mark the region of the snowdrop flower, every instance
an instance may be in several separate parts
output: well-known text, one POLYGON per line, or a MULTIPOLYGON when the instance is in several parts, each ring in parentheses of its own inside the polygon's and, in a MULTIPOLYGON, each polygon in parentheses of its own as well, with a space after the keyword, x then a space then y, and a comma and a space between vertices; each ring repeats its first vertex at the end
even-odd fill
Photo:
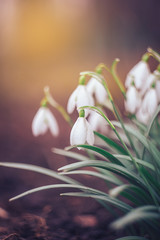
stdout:
POLYGON ((80 79, 78 87, 75 89, 69 98, 67 106, 67 110, 70 115, 74 110, 76 106, 78 109, 79 107, 86 106, 93 106, 94 104, 94 100, 90 93, 88 91, 85 85, 84 86, 85 81, 84 76, 81 76, 80 79))
POLYGON ((135 87, 136 86, 130 86, 126 93, 126 97, 125 106, 126 111, 132 114, 135 114, 137 110, 140 106, 141 102, 141 98, 139 93, 135 87))
POLYGON ((142 111, 147 113, 151 116, 153 115, 158 105, 158 101, 156 92, 155 88, 152 88, 148 90, 144 97, 141 108, 142 108, 142 111))
POLYGON ((139 110, 136 115, 137 119, 142 122, 146 124, 148 123, 148 122, 151 118, 156 110, 156 109, 158 105, 158 100, 156 92, 156 89, 154 88, 150 88, 145 95, 140 109, 139 110))
POLYGON ((155 72, 154 70, 154 73, 156 77, 156 87, 155 85, 157 95, 158 103, 160 103, 160 70, 156 70, 155 72))
POLYGON ((159 84, 160 80, 159 82, 160 78, 160 72, 156 70, 152 73, 151 72, 149 76, 146 81, 146 82, 141 91, 141 95, 143 96, 152 86, 153 85, 157 86, 156 87, 156 88, 157 94, 159 90, 160 92, 159 86, 160 88, 159 84))
POLYGON ((146 125, 147 125, 150 119, 150 117, 148 113, 144 112, 143 111, 141 108, 137 111, 136 116, 137 120, 146 125))
POLYGON ((150 73, 150 71, 148 65, 146 61, 141 60, 141 61, 134 66, 127 75, 125 85, 128 89, 132 83, 133 81, 135 85, 135 87, 139 90, 141 90, 143 87, 150 73))
POLYGON ((78 119, 77 120, 72 128, 70 136, 70 144, 73 145, 78 145, 88 143, 89 145, 93 145, 94 143, 94 135, 92 127, 90 125, 86 119, 84 115, 86 115, 85 114, 84 110, 80 110, 78 119))
POLYGON ((107 98, 107 93, 104 87, 99 81, 94 78, 91 78, 88 83, 87 86, 86 85, 88 91, 92 96, 95 95, 96 100, 101 104, 103 104, 107 98))
POLYGON ((59 132, 59 130, 57 122, 51 111, 46 107, 42 106, 43 107, 40 107, 35 116, 32 122, 32 131, 34 136, 42 135, 46 133, 48 129, 50 130, 53 136, 57 136, 59 132))
POLYGON ((160 80, 157 80, 156 85, 156 91, 157 95, 158 103, 160 103, 160 80))
POLYGON ((94 131, 98 131, 105 134, 106 133, 108 132, 108 125, 105 119, 99 114, 94 111, 90 111, 89 118, 88 116, 88 121, 94 131))

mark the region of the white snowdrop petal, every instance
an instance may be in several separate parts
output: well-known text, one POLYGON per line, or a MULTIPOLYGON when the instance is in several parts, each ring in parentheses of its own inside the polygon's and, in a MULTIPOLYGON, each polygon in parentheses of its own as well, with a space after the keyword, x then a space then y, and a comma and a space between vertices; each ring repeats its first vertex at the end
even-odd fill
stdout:
POLYGON ((141 100, 140 96, 138 92, 134 86, 130 86, 127 91, 126 94, 125 108, 127 112, 131 112, 129 113, 134 114, 140 105, 141 101, 141 100))
POLYGON ((147 92, 148 88, 149 90, 152 84, 156 79, 155 75, 152 73, 150 74, 149 75, 144 85, 143 86, 143 87, 140 92, 142 97, 143 96, 145 96, 143 95, 147 92))
POLYGON ((76 104, 77 95, 79 91, 79 85, 73 92, 70 96, 68 101, 67 108, 67 112, 70 114, 74 111, 76 104))
POLYGON ((87 84, 86 87, 88 92, 92 95, 94 94, 95 88, 95 81, 97 81, 93 78, 91 78, 87 84))
POLYGON ((70 135, 70 143, 71 145, 75 145, 84 144, 86 141, 87 132, 86 119, 82 117, 79 117, 72 128, 70 135))
MULTIPOLYGON (((83 85, 82 84, 78 94, 77 99, 77 108, 84 106, 93 106, 94 104, 94 100, 92 96, 91 97, 90 93, 88 93, 86 86, 83 85)), ((89 112, 89 110, 87 109, 85 109, 85 116, 87 116, 89 112)))
POLYGON ((127 75, 125 83, 125 86, 128 88, 132 83, 133 80, 135 84, 135 86, 138 90, 142 89, 150 73, 150 71, 147 63, 143 61, 141 61, 135 65, 130 71, 127 75))
POLYGON ((136 114, 136 116, 137 120, 141 122, 142 123, 143 123, 147 125, 150 119, 150 117, 148 113, 146 113, 142 112, 142 108, 141 110, 140 108, 136 114))
POLYGON ((92 127, 90 125, 86 119, 87 131, 87 136, 86 141, 87 141, 89 145, 93 145, 94 143, 94 135, 92 127))
POLYGON ((43 121, 44 122, 45 113, 45 109, 46 108, 42 107, 40 108, 39 109, 33 119, 32 124, 32 132, 34 136, 38 136, 38 135, 43 133, 41 132, 46 133, 44 132, 48 129, 43 126, 44 125, 43 121), (42 126, 43 132, 41 129, 42 126))
POLYGON ((97 87, 95 92, 95 96, 98 102, 102 104, 103 104, 107 97, 107 93, 104 87, 101 83, 98 82, 97 87))
POLYGON ((45 115, 46 113, 45 120, 46 121, 51 132, 53 136, 57 136, 59 133, 59 129, 58 124, 54 116, 51 111, 47 108, 46 107, 46 111, 45 115))
POLYGON ((105 135, 108 131, 108 126, 106 120, 99 114, 93 111, 92 110, 88 118, 88 121, 94 131, 98 131, 102 133, 105 133, 105 135))
POLYGON ((144 97, 142 104, 142 112, 147 113, 151 116, 153 115, 158 105, 158 101, 156 93, 156 90, 153 88, 152 88, 148 90, 144 97))
POLYGON ((77 98, 77 106, 78 108, 82 106, 90 105, 90 96, 89 98, 90 95, 87 90, 85 86, 83 85, 81 85, 79 91, 77 98))
POLYGON ((156 91, 158 102, 159 104, 160 102, 160 80, 157 80, 156 85, 156 91))
POLYGON ((98 102, 102 104, 103 104, 107 97, 107 94, 105 89, 101 83, 97 80, 95 78, 91 78, 88 83, 86 87, 87 87, 88 93, 89 91, 92 96, 95 94, 95 97, 98 102))
POLYGON ((143 89, 141 88, 145 85, 143 85, 146 81, 150 73, 148 66, 148 64, 146 62, 142 61, 140 63, 139 61, 139 66, 137 68, 135 75, 135 85, 137 89, 143 89))

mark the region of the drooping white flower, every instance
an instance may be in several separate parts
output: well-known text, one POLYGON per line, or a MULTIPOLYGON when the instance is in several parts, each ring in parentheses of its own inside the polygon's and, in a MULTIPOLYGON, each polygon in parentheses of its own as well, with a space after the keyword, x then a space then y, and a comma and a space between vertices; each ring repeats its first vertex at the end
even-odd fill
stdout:
POLYGON ((154 88, 150 88, 146 93, 143 100, 140 108, 136 115, 137 119, 141 122, 146 123, 144 124, 148 124, 149 121, 153 115, 156 110, 156 109, 158 105, 158 100, 156 92, 156 89, 154 88))
POLYGON ((88 143, 89 145, 93 145, 94 143, 94 135, 92 127, 90 125, 84 116, 79 116, 77 120, 72 128, 70 136, 70 144, 73 145, 78 145, 88 143))
POLYGON ((53 136, 57 136, 59 133, 59 128, 56 120, 51 111, 46 107, 40 107, 33 119, 32 124, 32 132, 34 136, 42 135, 46 133, 49 128, 50 131, 53 136))
POLYGON ((160 80, 157 80, 156 85, 156 91, 157 95, 158 103, 160 103, 160 80))
POLYGON ((125 85, 128 89, 132 83, 133 81, 135 85, 135 87, 139 90, 141 90, 143 87, 150 73, 149 67, 147 63, 144 61, 142 60, 134 66, 127 75, 125 85))
POLYGON ((132 114, 135 114, 137 110, 140 106, 141 102, 141 98, 139 93, 135 87, 136 86, 130 86, 127 91, 126 93, 126 97, 125 106, 126 111, 132 114))
POLYGON ((67 110, 70 115, 74 110, 76 108, 78 108, 84 106, 93 106, 94 104, 94 100, 92 96, 88 91, 85 85, 78 85, 76 89, 73 92, 69 98, 67 106, 67 110))
POLYGON ((146 125, 147 125, 150 119, 150 117, 148 113, 147 112, 143 112, 141 107, 137 112, 136 115, 137 120, 142 123, 146 125))
POLYGON ((99 81, 92 77, 89 81, 87 85, 86 86, 88 91, 92 96, 95 95, 96 100, 101 104, 102 104, 106 101, 107 97, 107 93, 104 87, 99 81))
POLYGON ((158 105, 158 101, 156 92, 155 88, 150 88, 145 95, 141 106, 142 110, 142 112, 147 113, 152 117, 154 113, 155 112, 158 105))
POLYGON ((89 118, 88 116, 88 121, 94 131, 98 131, 104 134, 108 132, 108 125, 105 119, 99 114, 94 111, 90 111, 89 118))
POLYGON ((160 72, 156 70, 152 73, 150 73, 143 87, 140 92, 142 96, 153 86, 151 85, 155 85, 156 90, 160 89, 159 88, 159 85, 158 87, 160 80, 160 72))
POLYGON ((158 103, 160 103, 160 71, 159 70, 155 70, 157 71, 154 71, 154 75, 156 76, 156 87, 155 85, 157 95, 158 103))

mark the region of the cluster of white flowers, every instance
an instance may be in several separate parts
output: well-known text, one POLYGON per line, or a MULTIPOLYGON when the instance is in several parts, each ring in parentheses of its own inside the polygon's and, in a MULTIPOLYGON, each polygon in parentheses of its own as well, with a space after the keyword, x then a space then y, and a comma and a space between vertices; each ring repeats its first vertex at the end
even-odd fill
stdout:
MULTIPOLYGON (((84 114, 81 114, 81 111, 79 117, 75 123, 72 129, 70 137, 70 141, 71 145, 78 145, 87 143, 91 145, 95 144, 94 143, 94 135, 93 131, 97 131, 98 130, 102 132, 106 131, 105 130, 106 121, 104 120, 102 116, 93 111, 86 109, 85 108, 84 114), (86 118, 88 115, 88 121, 86 118)), ((83 75, 80 79, 78 87, 74 90, 70 97, 68 101, 67 108, 68 113, 72 113, 77 106, 77 108, 78 112, 80 107, 89 106, 94 106, 95 102, 94 99, 94 95, 96 100, 99 104, 103 104, 107 98, 107 94, 102 84, 92 77, 89 81, 87 85, 85 85, 85 79, 83 75)))
MULTIPOLYGON (((94 142, 94 131, 99 131, 105 134, 108 130, 108 126, 106 121, 101 115, 96 112, 91 110, 92 107, 95 106, 95 102, 104 106, 108 99, 107 92, 103 84, 93 77, 88 81, 87 85, 85 84, 86 80, 83 74, 79 79, 79 84, 70 96, 68 102, 67 106, 67 110, 68 114, 72 114, 75 109, 78 111, 79 116, 72 128, 70 136, 70 145, 79 145, 87 143, 93 146, 94 142)), ((160 65, 152 74, 147 63, 149 56, 145 54, 140 62, 134 66, 128 74, 126 80, 125 85, 127 89, 126 93, 125 106, 126 111, 131 114, 136 116, 137 120, 145 124, 147 124, 155 112, 157 107, 160 102, 160 65)), ((53 98, 51 101, 51 97, 47 98, 47 95, 43 100, 40 108, 36 114, 33 120, 32 125, 32 130, 34 137, 45 133, 49 129, 53 136, 57 136, 59 132, 58 124, 54 116, 48 107, 48 103, 57 108, 57 104, 53 98)))
POLYGON ((142 59, 142 60, 133 67, 128 74, 126 80, 125 85, 127 89, 126 95, 125 106, 126 111, 130 113, 135 115, 137 119, 138 120, 143 123, 147 125, 155 112, 157 107, 160 102, 160 72, 156 69, 152 74, 146 61, 142 59))
MULTIPOLYGON (((87 85, 85 85, 85 77, 81 76, 79 81, 79 85, 77 87, 70 96, 68 102, 67 107, 67 111, 70 115, 76 109, 78 110, 79 116, 72 128, 70 136, 70 145, 78 145, 87 143, 93 146, 94 142, 94 135, 93 131, 98 131, 105 132, 107 128, 106 123, 103 117, 95 112, 88 109, 80 110, 80 107, 89 106, 94 106, 96 101, 101 104, 107 100, 107 94, 102 84, 93 78, 90 79, 87 85), (88 120, 86 119, 88 116, 88 120), (94 99, 95 96, 95 101, 94 99)), ((54 116, 47 106, 47 101, 38 111, 35 116, 32 123, 32 130, 34 137, 45 133, 49 129, 53 136, 57 136, 59 132, 58 124, 54 116)))

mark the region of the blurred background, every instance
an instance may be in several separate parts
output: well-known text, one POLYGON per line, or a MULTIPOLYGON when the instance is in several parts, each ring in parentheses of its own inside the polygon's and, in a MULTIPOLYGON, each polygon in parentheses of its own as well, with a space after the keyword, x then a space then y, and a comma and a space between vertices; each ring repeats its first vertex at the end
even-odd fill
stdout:
MULTIPOLYGON (((160 35, 159 31, 160 19, 160 1, 156 0, 136 0, 132 1, 124 0, 29 0, 0 0, 0 125, 1 137, 0 139, 1 161, 18 161, 42 164, 48 159, 50 167, 56 169, 65 163, 59 161, 59 157, 54 157, 49 148, 54 146, 62 148, 69 144, 69 128, 60 115, 54 109, 53 111, 58 119, 60 127, 61 135, 55 139, 49 133, 43 137, 33 138, 31 131, 31 123, 34 115, 38 109, 40 101, 43 96, 43 90, 44 86, 49 85, 55 99, 65 107, 69 96, 78 84, 79 72, 86 70, 93 70, 101 61, 110 66, 114 58, 120 58, 120 62, 118 65, 118 72, 123 82, 127 73, 140 59, 149 46, 158 52, 160 49, 160 35)), ((122 104, 123 100, 115 83, 109 77, 109 85, 114 97, 122 104)))

